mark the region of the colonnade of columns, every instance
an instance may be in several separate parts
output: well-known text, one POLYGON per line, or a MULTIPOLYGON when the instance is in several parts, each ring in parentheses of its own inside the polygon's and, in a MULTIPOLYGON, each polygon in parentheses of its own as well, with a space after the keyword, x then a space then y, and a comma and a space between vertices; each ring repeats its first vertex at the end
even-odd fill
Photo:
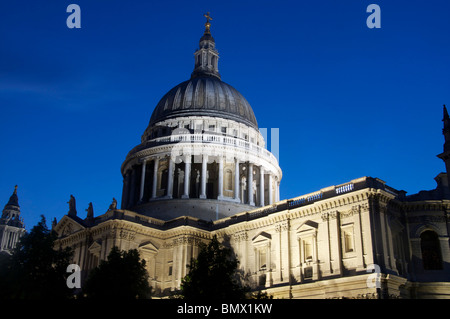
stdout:
POLYGON ((122 200, 122 208, 124 209, 156 199, 191 198, 228 200, 233 202, 255 206, 263 206, 279 201, 279 181, 275 175, 267 171, 260 165, 256 165, 250 162, 240 162, 238 158, 234 158, 234 163, 225 162, 223 157, 206 155, 198 156, 185 155, 176 159, 168 156, 164 157, 152 157, 142 159, 139 164, 133 166, 125 173, 122 200))
POLYGON ((7 225, 2 234, 2 237, 0 241, 2 244, 1 248, 0 246, 0 251, 8 250, 12 251, 15 247, 16 245, 23 233, 22 231, 17 231, 17 228, 13 227, 8 227, 7 225))

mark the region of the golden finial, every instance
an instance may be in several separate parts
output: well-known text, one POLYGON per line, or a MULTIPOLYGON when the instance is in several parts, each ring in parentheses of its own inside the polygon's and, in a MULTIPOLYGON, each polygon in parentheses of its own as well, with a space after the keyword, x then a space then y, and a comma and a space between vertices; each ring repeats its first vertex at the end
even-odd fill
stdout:
POLYGON ((204 14, 204 16, 207 20, 205 24, 205 33, 210 33, 210 28, 211 24, 210 21, 213 20, 210 15, 210 12, 207 12, 207 14, 204 14))

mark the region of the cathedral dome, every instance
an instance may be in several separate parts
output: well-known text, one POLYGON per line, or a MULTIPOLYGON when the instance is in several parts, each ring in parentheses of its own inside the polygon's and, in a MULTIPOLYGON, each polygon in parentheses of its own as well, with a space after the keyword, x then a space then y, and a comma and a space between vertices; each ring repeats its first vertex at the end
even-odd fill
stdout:
POLYGON ((151 116, 148 126, 141 137, 141 143, 133 148, 128 154, 121 168, 124 182, 121 208, 158 219, 168 220, 182 216, 192 216, 206 221, 214 220, 252 209, 256 206, 270 205, 279 199, 279 185, 282 173, 275 156, 265 148, 264 138, 258 127, 255 115, 248 101, 232 86, 222 81, 218 68, 219 54, 215 47, 215 41, 210 32, 210 17, 208 12, 204 33, 199 42, 199 48, 194 52, 195 61, 194 68, 189 79, 175 86, 166 93, 157 104, 151 116))
POLYGON ((258 130, 258 125, 253 111, 247 100, 234 88, 230 85, 222 81, 218 77, 212 76, 194 76, 189 80, 181 83, 170 90, 158 103, 151 117, 149 126, 154 126, 156 123, 166 119, 185 116, 207 116, 218 117, 233 120, 253 127, 258 130))

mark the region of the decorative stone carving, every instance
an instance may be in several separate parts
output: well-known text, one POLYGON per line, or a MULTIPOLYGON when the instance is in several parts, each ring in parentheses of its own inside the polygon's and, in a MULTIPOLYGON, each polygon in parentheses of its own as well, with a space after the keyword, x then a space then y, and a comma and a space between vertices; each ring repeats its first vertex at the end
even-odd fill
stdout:
POLYGON ((275 231, 279 233, 280 232, 289 230, 289 220, 281 222, 280 222, 275 225, 275 231))
POLYGON ((76 201, 74 196, 72 195, 70 195, 70 198, 68 202, 67 202, 69 205, 69 210, 68 215, 71 216, 75 216, 77 215, 76 206, 76 201))
POLYGON ((238 242, 245 241, 249 238, 248 237, 247 231, 240 231, 238 232, 233 234, 233 238, 235 242, 238 242))
POLYGON ((323 221, 326 221, 330 219, 336 219, 338 213, 339 215, 339 212, 337 211, 329 211, 331 212, 326 212, 322 213, 321 217, 323 221))
POLYGON ((93 219, 94 215, 93 206, 92 202, 90 202, 88 208, 86 209, 87 213, 87 219, 93 219))
POLYGON ((109 205, 108 211, 115 210, 117 207, 117 200, 113 197, 112 203, 109 205))

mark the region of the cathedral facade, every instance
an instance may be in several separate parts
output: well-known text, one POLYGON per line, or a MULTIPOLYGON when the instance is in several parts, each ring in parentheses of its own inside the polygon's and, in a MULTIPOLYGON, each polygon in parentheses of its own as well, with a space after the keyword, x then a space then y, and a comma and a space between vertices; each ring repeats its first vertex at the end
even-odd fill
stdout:
MULTIPOLYGON (((267 150, 251 106, 239 92, 221 79, 218 69, 219 55, 210 31, 211 23, 208 14, 204 33, 200 40, 191 77, 170 90, 158 103, 141 138, 141 143, 130 151, 122 164, 123 188, 121 208, 114 202, 106 213, 94 217, 92 213, 84 218, 78 217, 73 199, 69 213, 52 226, 58 234, 58 246, 75 248, 74 262, 81 267, 83 277, 107 257, 112 247, 116 246, 123 250, 137 249, 145 260, 155 296, 165 297, 179 288, 191 260, 197 256, 200 243, 208 243, 214 236, 232 249, 239 261, 239 266, 249 285, 255 290, 265 291, 276 298, 450 298, 450 268, 449 223, 450 197, 448 175, 443 172, 436 177, 437 189, 410 196, 389 186, 379 178, 363 177, 287 200, 280 200, 279 191, 282 173, 275 156, 267 150)), ((444 107, 444 152, 438 156, 450 165, 450 120, 444 107)))

